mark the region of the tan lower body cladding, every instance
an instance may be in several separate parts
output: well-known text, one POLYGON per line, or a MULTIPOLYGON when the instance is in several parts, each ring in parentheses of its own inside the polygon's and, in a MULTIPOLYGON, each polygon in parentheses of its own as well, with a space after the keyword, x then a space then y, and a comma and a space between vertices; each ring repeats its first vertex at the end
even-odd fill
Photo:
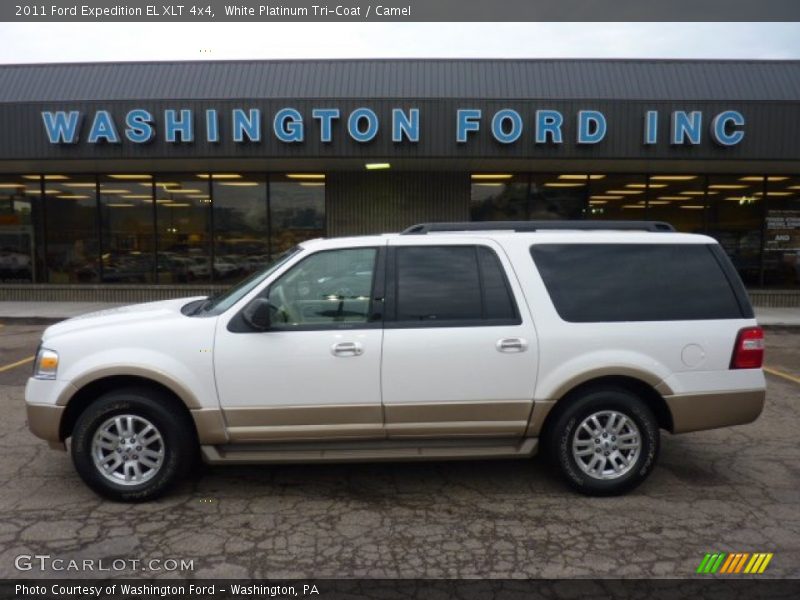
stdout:
POLYGON ((529 401, 494 401, 490 403, 419 403, 396 405, 346 405, 257 408, 232 408, 224 411, 229 441, 234 443, 272 440, 289 441, 301 441, 325 439, 397 438, 464 437, 506 437, 521 436, 526 432, 533 404, 529 401))
POLYGON ((672 416, 673 426, 673 433, 682 433, 750 423, 756 419, 762 412, 766 396, 766 390, 748 390, 742 391, 664 396, 672 416))

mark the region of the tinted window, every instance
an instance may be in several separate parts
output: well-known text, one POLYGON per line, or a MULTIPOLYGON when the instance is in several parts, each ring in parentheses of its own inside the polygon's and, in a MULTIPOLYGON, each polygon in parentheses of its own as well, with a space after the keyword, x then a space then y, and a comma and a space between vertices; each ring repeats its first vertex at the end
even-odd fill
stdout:
POLYGON ((456 246, 438 247, 426 246, 422 247, 402 247, 397 249, 397 320, 433 323, 472 320, 483 320, 491 323, 511 319, 518 323, 517 314, 502 267, 494 253, 489 248, 472 246, 456 246))
POLYGON ((516 310, 506 278, 499 260, 493 251, 486 247, 478 247, 478 257, 483 286, 483 298, 487 319, 516 319, 516 310))
POLYGON ((531 252, 558 313, 565 321, 586 322, 655 321, 742 318, 742 312, 731 286, 709 245, 617 244, 546 244, 532 246, 531 252))

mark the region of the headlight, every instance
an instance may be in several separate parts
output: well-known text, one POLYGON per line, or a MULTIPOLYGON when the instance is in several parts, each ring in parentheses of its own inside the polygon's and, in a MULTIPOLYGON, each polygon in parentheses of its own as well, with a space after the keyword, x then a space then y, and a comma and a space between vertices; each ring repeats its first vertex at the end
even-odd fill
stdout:
POLYGON ((55 380, 59 361, 58 352, 44 348, 39 348, 34 365, 34 370, 33 377, 38 379, 55 380))

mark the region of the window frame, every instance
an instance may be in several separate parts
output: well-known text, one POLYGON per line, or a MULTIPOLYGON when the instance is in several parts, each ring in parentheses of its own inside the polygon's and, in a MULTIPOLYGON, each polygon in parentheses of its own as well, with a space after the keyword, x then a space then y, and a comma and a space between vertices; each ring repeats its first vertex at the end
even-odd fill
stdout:
POLYGON ((478 243, 469 243, 447 244, 430 244, 389 246, 386 264, 386 289, 384 323, 384 329, 402 329, 476 327, 518 326, 522 324, 522 319, 517 299, 509 280, 508 272, 497 251, 488 244, 478 243), (437 321, 419 321, 401 320, 397 319, 399 281, 398 256, 398 251, 408 248, 423 249, 447 248, 460 247, 470 248, 474 250, 480 290, 482 316, 486 314, 486 290, 484 284, 483 270, 478 253, 478 248, 486 248, 497 261, 502 275, 504 285, 511 301, 511 305, 514 315, 510 318, 485 318, 457 319, 437 321))

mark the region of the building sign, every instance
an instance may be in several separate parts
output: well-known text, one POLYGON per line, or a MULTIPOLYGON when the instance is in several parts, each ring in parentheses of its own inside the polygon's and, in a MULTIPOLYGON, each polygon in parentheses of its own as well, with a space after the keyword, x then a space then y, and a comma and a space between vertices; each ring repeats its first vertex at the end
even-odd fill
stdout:
MULTIPOLYGON (((284 144, 300 144, 312 138, 324 144, 331 143, 336 135, 345 136, 355 144, 369 144, 384 130, 394 144, 414 144, 421 141, 421 122, 424 117, 419 108, 395 108, 382 120, 376 111, 366 106, 346 112, 336 107, 313 108, 308 115, 293 107, 283 107, 268 115, 259 108, 235 108, 229 111, 216 110, 167 109, 157 114, 145 108, 137 108, 116 116, 106 109, 87 113, 76 110, 45 111, 41 113, 44 132, 50 144, 146 144, 159 137, 167 144, 220 143, 223 133, 236 144, 259 143, 269 135, 284 144)), ((525 113, 508 107, 491 112, 476 108, 458 108, 452 118, 455 145, 466 145, 483 131, 499 145, 521 144, 558 146, 565 143, 565 123, 572 118, 574 125, 574 136, 569 142, 583 146, 600 145, 613 125, 602 111, 591 109, 581 110, 570 116, 558 110, 544 108, 525 113)), ((707 139, 722 147, 735 146, 744 140, 746 122, 742 113, 732 109, 709 115, 699 110, 662 112, 654 110, 644 110, 641 117, 642 145, 649 146, 665 141, 674 146, 697 146, 707 139)))
POLYGON ((800 252, 800 210, 768 210, 766 220, 767 235, 765 241, 765 250, 791 251, 796 251, 800 252))

